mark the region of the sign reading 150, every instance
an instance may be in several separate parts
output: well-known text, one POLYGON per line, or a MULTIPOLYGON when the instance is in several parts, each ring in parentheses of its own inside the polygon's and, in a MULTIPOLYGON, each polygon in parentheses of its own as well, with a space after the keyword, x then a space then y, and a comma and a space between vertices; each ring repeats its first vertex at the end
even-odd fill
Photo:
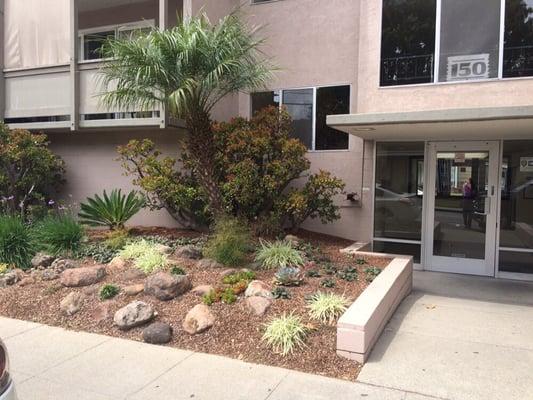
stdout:
POLYGON ((449 81, 479 79, 489 79, 489 54, 477 54, 473 55, 453 56, 447 58, 447 81, 449 81))

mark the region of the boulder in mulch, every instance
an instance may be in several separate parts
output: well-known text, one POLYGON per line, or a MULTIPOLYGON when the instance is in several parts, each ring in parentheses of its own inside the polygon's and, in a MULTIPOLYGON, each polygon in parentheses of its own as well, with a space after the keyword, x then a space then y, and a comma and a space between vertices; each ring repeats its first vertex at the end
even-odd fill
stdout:
POLYGON ((55 259, 55 257, 45 253, 41 252, 39 252, 32 258, 31 263, 32 267, 35 268, 47 268, 52 264, 55 259))
POLYGON ((154 247, 156 251, 157 251, 162 254, 166 254, 169 255, 171 254, 173 250, 172 247, 162 244, 156 244, 154 247))
POLYGON ((56 270, 50 269, 45 269, 47 270, 43 270, 41 274, 40 273, 41 280, 45 281, 49 281, 58 279, 60 275, 56 270))
POLYGON ((105 267, 100 265, 99 266, 79 268, 73 269, 68 269, 62 272, 60 279, 61 285, 68 287, 75 287, 88 286, 97 283, 103 279, 106 273, 105 267))
POLYGON ((8 286, 11 286, 22 280, 24 278, 24 274, 21 270, 15 269, 17 270, 10 271, 0 275, 0 288, 4 288, 8 286))
POLYGON ((150 321, 154 318, 155 314, 153 308, 149 305, 143 302, 139 301, 135 301, 118 310, 115 314, 113 319, 115 324, 119 329, 123 330, 127 330, 144 324, 150 321))
POLYGON ((51 263, 50 268, 59 272, 61 272, 67 269, 71 269, 78 268, 79 266, 79 262, 75 260, 63 258, 59 258, 55 260, 54 260, 52 264, 51 263))
POLYGON ((83 294, 75 292, 71 292, 65 297, 64 297, 60 303, 60 309, 65 315, 71 316, 79 312, 82 306, 83 302, 83 294))
POLYGON ((192 335, 201 333, 212 327, 215 321, 215 317, 211 312, 208 306, 203 304, 199 304, 194 307, 188 312, 182 325, 184 330, 188 333, 192 335))
POLYGON ((186 246, 181 246, 176 249, 174 253, 174 254, 177 258, 190 259, 201 259, 202 257, 202 252, 198 247, 191 245, 184 245, 186 246))
POLYGON ((293 246, 297 246, 299 244, 300 240, 297 236, 289 234, 285 236, 284 241, 285 241, 293 245, 293 246))
POLYGON ((134 296, 139 294, 144 291, 144 284, 142 283, 139 284, 131 285, 124 287, 123 292, 124 290, 125 295, 130 296, 134 296))
POLYGON ((108 267, 119 270, 120 269, 125 269, 127 265, 127 261, 121 257, 120 256, 116 256, 108 263, 108 267))
POLYGON ((218 269, 223 268, 223 265, 212 259, 207 258, 203 258, 196 263, 197 267, 203 269, 203 270, 210 269, 218 269))
POLYGON ((35 279, 34 278, 30 276, 31 277, 26 277, 22 279, 19 283, 19 286, 24 287, 24 286, 28 286, 35 283, 35 279))
POLYGON ((192 289, 192 293, 200 297, 205 295, 209 293, 214 290, 214 287, 211 285, 201 285, 197 286, 192 289))
POLYGON ((190 290, 192 286, 188 277, 184 275, 174 275, 164 272, 160 272, 148 277, 144 285, 144 291, 160 300, 165 301, 171 300, 180 295, 190 290))
POLYGON ((108 322, 112 321, 113 317, 113 309, 116 303, 115 301, 105 301, 107 302, 98 303, 94 309, 91 313, 92 319, 97 323, 101 323, 108 322))
POLYGON ((248 286, 245 292, 245 297, 252 297, 256 296, 263 297, 268 299, 272 298, 271 288, 264 282, 259 280, 253 280, 248 286))
POLYGON ((119 279, 125 281, 132 281, 146 278, 146 274, 142 271, 136 268, 132 268, 125 271, 121 274, 120 273, 119 279))
POLYGON ((248 297, 245 301, 247 308, 257 316, 263 316, 271 305, 272 303, 271 299, 259 296, 254 296, 248 297))
POLYGON ((156 322, 151 324, 143 330, 143 340, 148 343, 155 344, 164 344, 170 342, 172 338, 172 329, 170 325, 165 323, 160 322, 156 322))

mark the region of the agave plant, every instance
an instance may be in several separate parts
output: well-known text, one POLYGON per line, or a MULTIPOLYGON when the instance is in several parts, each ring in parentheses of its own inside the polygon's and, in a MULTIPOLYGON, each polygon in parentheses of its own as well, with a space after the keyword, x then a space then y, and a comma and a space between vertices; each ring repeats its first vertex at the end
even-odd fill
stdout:
POLYGON ((282 286, 299 286, 303 280, 303 276, 300 269, 296 267, 284 267, 279 269, 275 275, 275 284, 282 286))
POLYGON ((142 209, 146 204, 144 196, 140 195, 136 191, 132 191, 127 195, 123 195, 120 189, 114 189, 109 196, 104 189, 103 198, 97 194, 92 198, 88 198, 86 203, 81 204, 81 210, 79 214, 82 223, 93 226, 107 226, 111 229, 123 229, 126 222, 142 209))

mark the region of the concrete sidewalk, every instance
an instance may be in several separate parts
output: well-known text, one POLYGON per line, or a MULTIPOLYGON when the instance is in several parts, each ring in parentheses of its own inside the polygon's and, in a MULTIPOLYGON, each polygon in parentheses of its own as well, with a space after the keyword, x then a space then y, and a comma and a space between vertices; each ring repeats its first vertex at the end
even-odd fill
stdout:
POLYGON ((86 333, 68 331, 58 328, 0 317, 0 333, 10 352, 12 371, 20 400, 116 400, 120 399, 143 400, 217 400, 222 399, 241 400, 296 400, 300 399, 313 400, 338 399, 413 400, 430 399, 416 394, 377 386, 331 379, 278 368, 251 364, 226 358, 86 333))
POLYGON ((400 306, 389 323, 360 374, 358 380, 365 383, 402 390, 419 392, 428 395, 456 400, 504 399, 509 400, 533 400, 533 283, 426 272, 415 272, 413 292, 400 306))

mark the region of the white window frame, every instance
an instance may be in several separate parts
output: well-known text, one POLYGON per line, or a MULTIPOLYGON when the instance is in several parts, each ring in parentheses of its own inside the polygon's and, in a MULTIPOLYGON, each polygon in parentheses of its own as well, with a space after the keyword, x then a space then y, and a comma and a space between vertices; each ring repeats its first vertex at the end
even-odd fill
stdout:
POLYGON ((84 41, 86 35, 104 32, 114 31, 115 38, 117 38, 120 32, 133 30, 147 28, 155 28, 155 19, 149 19, 147 20, 142 20, 129 23, 122 24, 118 24, 102 26, 80 30, 78 31, 79 49, 79 59, 80 63, 84 63, 99 62, 105 60, 104 58, 94 59, 88 60, 84 59, 84 41))
MULTIPOLYGON (((348 147, 344 149, 316 149, 316 124, 317 102, 317 93, 318 89, 336 87, 343 86, 347 86, 350 88, 349 99, 349 107, 351 110, 352 98, 352 85, 348 83, 341 83, 337 84, 333 84, 316 86, 293 87, 281 89, 276 89, 272 90, 275 96, 279 96, 279 108, 281 109, 283 105, 283 91, 296 90, 306 90, 313 89, 313 104, 312 127, 312 147, 308 149, 308 152, 345 152, 349 151, 350 145, 348 139, 348 147)), ((251 105, 251 100, 250 103, 250 115, 252 114, 251 105)))
POLYGON ((442 0, 436 0, 435 40, 433 81, 426 83, 420 83, 414 84, 382 86, 380 77, 382 64, 381 53, 383 34, 383 0, 381 2, 380 22, 379 69, 380 73, 378 76, 378 85, 380 89, 392 89, 404 87, 412 87, 434 85, 443 85, 488 82, 529 79, 533 79, 533 76, 504 78, 503 75, 504 48, 505 21, 506 11, 506 0, 500 0, 500 37, 499 48, 498 71, 498 77, 485 79, 467 80, 461 80, 446 82, 439 82, 440 49, 441 23, 442 0))

